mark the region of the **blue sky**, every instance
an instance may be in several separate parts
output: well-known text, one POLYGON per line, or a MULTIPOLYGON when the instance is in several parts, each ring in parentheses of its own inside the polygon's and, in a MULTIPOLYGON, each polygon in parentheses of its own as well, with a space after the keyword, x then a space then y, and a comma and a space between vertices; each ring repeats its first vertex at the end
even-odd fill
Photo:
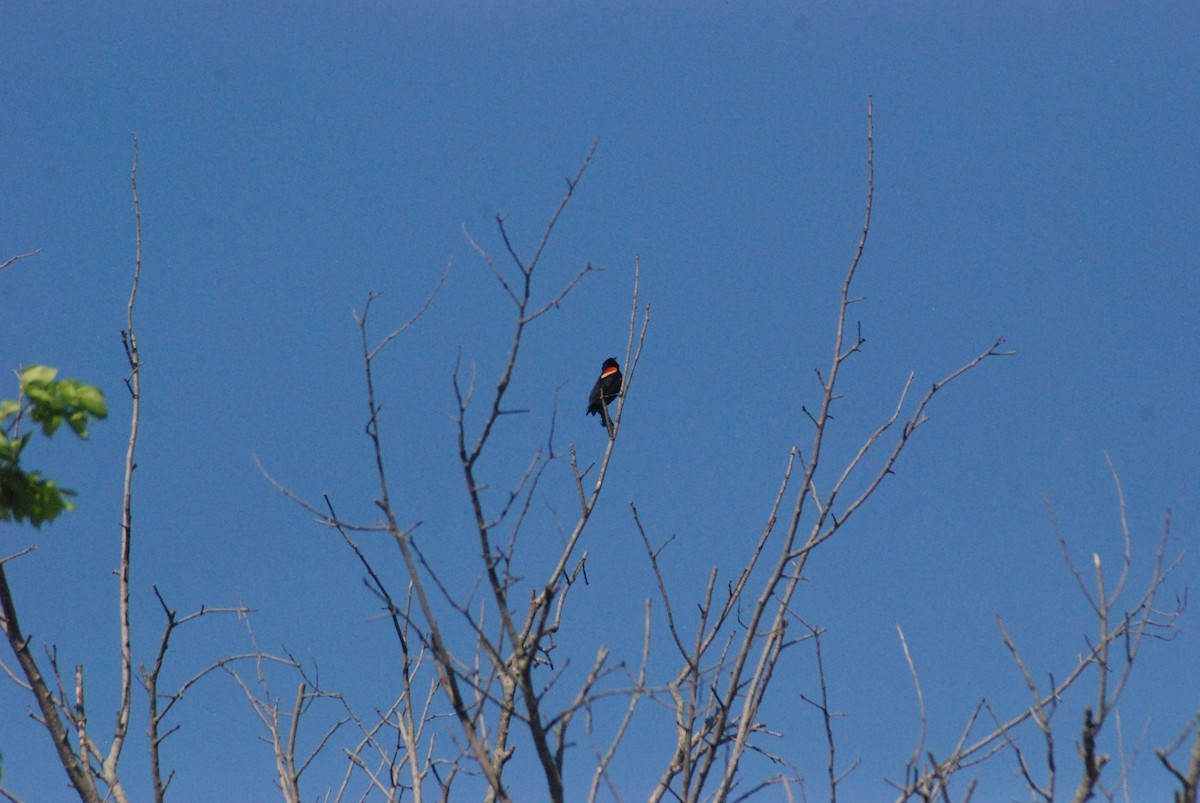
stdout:
MULTIPOLYGON (((138 135, 145 263, 137 320, 146 368, 135 517, 135 651, 148 662, 162 621, 151 583, 178 609, 245 603, 261 644, 313 657, 327 681, 368 707, 386 696, 391 645, 352 554, 260 477, 253 456, 300 495, 332 498, 347 518, 375 517, 361 365, 352 313, 376 289, 375 332, 405 321, 451 261, 447 282, 426 316, 379 365, 384 424, 402 515, 443 561, 473 553, 466 495, 453 448, 451 373, 458 350, 492 384, 509 341, 507 299, 463 238, 462 227, 498 255, 497 212, 527 253, 596 136, 598 151, 547 252, 539 292, 544 299, 586 262, 604 266, 528 334, 511 401, 533 412, 507 421, 485 472, 504 488, 544 441, 560 384, 556 438, 589 460, 603 452, 603 431, 582 413, 600 361, 624 350, 635 253, 652 313, 646 353, 627 405, 613 470, 587 537, 590 583, 576 611, 582 655, 604 642, 632 659, 641 642, 625 626, 656 591, 627 507, 632 500, 655 538, 675 537, 667 576, 679 600, 696 600, 713 563, 731 576, 764 522, 790 447, 812 439, 801 405, 817 401, 813 368, 828 364, 837 291, 862 225, 867 95, 875 98, 875 210, 855 310, 868 343, 849 366, 829 459, 844 459, 892 406, 910 370, 922 390, 1003 335, 1019 355, 988 363, 947 390, 871 506, 810 563, 798 607, 821 627, 842 756, 863 760, 842 791, 848 800, 882 800, 914 745, 917 708, 895 628, 903 626, 925 687, 933 747, 945 753, 980 696, 1007 713, 1025 706, 1025 690, 996 633, 999 612, 1041 676, 1064 673, 1094 627, 1059 553, 1043 499, 1049 498, 1077 556, 1115 566, 1122 548, 1106 451, 1122 476, 1134 538, 1135 570, 1144 573, 1169 507, 1177 551, 1191 547, 1199 520, 1200 326, 1200 12, 1194 4, 970 4, 904 4, 474 4, 153 4, 0 5, 5 44, 0 51, 0 258, 43 249, 0 273, 0 365, 49 363, 105 389, 114 413, 86 443, 37 444, 28 459, 78 493, 79 511, 40 531, 7 529, 5 555, 36 542, 39 551, 7 567, 28 631, 87 667, 94 724, 108 726, 113 700, 118 503, 128 406, 120 337, 132 268, 131 133, 138 135)), ((213 676, 182 704, 166 753, 176 801, 270 798, 273 761, 233 683, 213 676)), ((1130 781, 1136 794, 1161 798, 1168 782, 1150 749, 1170 741, 1200 704, 1200 642, 1191 612, 1174 643, 1148 645, 1121 709, 1128 750, 1146 732, 1130 781)), ((4 785, 30 800, 69 799, 47 737, 23 716, 29 701, 8 683, 0 685, 4 785)), ((796 698, 816 691, 809 657, 798 656, 774 690, 795 728, 785 747, 821 800, 823 761, 815 717, 796 698)), ((170 671, 178 683, 210 659, 247 648, 237 622, 208 620, 179 635, 170 671)), ((557 465, 538 498, 538 538, 557 545, 556 514, 572 512, 568 467, 557 465)), ((640 799, 662 762, 653 739, 619 757, 626 799, 640 799)), ((1023 796, 1010 759, 985 771, 989 800, 1023 796)), ((1059 715, 1064 762, 1090 685, 1059 715)), ((310 798, 341 781, 334 758, 305 775, 310 798)), ((137 740, 124 757, 136 796, 149 794, 137 740)), ((1193 550, 1181 561, 1168 589, 1194 585, 1200 568, 1193 550)), ((370 543, 373 556, 393 569, 394 551, 370 543)))

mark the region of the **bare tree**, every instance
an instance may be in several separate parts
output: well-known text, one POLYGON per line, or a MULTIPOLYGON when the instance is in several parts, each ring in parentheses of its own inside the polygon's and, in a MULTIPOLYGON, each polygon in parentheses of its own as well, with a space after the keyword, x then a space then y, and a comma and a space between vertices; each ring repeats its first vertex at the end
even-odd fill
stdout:
MULTIPOLYGON (((802 780, 787 757, 768 748, 789 726, 764 716, 772 682, 793 647, 810 642, 817 656, 819 699, 805 698, 823 717, 830 799, 836 802, 839 784, 858 762, 840 766, 818 628, 806 622, 792 602, 810 556, 836 536, 879 489, 928 417, 927 409, 946 387, 993 357, 1010 355, 1001 337, 930 385, 917 400, 909 402, 916 375, 909 374, 888 417, 876 425, 843 465, 829 465, 826 455, 843 370, 866 343, 861 326, 851 321, 855 280, 869 237, 874 183, 873 116, 868 102, 866 203, 860 238, 841 282, 829 367, 817 373, 818 402, 802 408, 814 431, 809 449, 793 447, 764 527, 726 588, 718 588, 719 567, 708 575, 694 632, 686 635, 676 612, 681 601, 667 587, 659 560, 670 539, 656 545, 632 503, 633 524, 641 535, 672 645, 674 669, 659 683, 649 670, 651 611, 647 606, 640 669, 632 673, 602 646, 570 693, 560 693, 567 666, 555 667, 555 634, 569 622, 568 594, 587 566, 580 540, 602 490, 648 325, 648 304, 638 326, 638 267, 636 262, 623 387, 603 459, 582 469, 573 445, 567 450, 580 510, 547 577, 531 585, 517 567, 516 547, 540 481, 558 457, 553 431, 500 501, 489 504, 479 466, 497 427, 508 417, 524 413, 505 404, 523 341, 533 323, 556 308, 593 267, 587 264, 549 295, 537 296, 534 278, 546 244, 593 156, 590 151, 527 260, 511 242, 503 215, 497 218, 499 236, 513 268, 508 272, 468 233, 467 237, 513 306, 511 346, 493 390, 482 400, 483 417, 472 427, 467 411, 479 409, 474 368, 468 378, 460 360, 454 371, 457 449, 478 542, 479 575, 474 584, 453 586, 420 548, 416 525, 400 525, 388 476, 372 369, 382 350, 415 323, 429 307, 437 288, 411 319, 372 347, 366 326, 374 294, 358 318, 367 391, 367 433, 373 446, 383 524, 351 524, 338 517, 327 498, 324 509, 299 499, 325 526, 336 529, 368 571, 370 589, 384 604, 402 654, 402 686, 396 706, 385 717, 402 736, 390 760, 410 768, 409 788, 418 800, 436 762, 416 763, 420 739, 438 716, 453 718, 455 746, 436 775, 443 799, 461 774, 482 778, 488 800, 511 800, 506 774, 520 732, 532 747, 548 799, 565 799, 564 761, 572 719, 605 697, 624 699, 625 710, 606 750, 596 750, 588 799, 607 789, 619 796, 608 769, 641 701, 652 698, 673 712, 673 748, 649 799, 737 801, 777 786, 790 793, 802 780), (349 533, 372 530, 389 532, 396 545, 406 601, 399 605, 382 578, 388 573, 368 560, 349 533), (419 664, 410 663, 414 636, 441 692, 441 707, 412 694, 419 664), (780 769, 762 778, 747 773, 744 760, 749 753, 764 756, 780 769), (625 673, 622 686, 604 682, 618 669, 625 673), (590 490, 583 481, 598 468, 590 490)), ((1098 616, 1100 635, 1076 668, 1046 691, 1037 688, 1006 632, 1004 636, 1034 695, 1035 705, 973 740, 971 736, 987 706, 980 704, 948 758, 937 760, 924 743, 924 706, 914 659, 899 632, 921 702, 922 736, 897 787, 901 798, 942 799, 955 772, 1011 748, 1035 793, 1052 800, 1054 758, 1048 718, 1059 695, 1095 664, 1105 679, 1115 666, 1114 644, 1129 644, 1116 680, 1102 683, 1080 740, 1084 771, 1075 799, 1086 800, 1098 785, 1105 760, 1094 743, 1123 690, 1141 639, 1156 628, 1170 628, 1178 611, 1160 614, 1153 602, 1166 576, 1160 548, 1151 585, 1136 605, 1118 615, 1117 603, 1129 575, 1129 534, 1126 526, 1126 560, 1114 589, 1107 589, 1097 564, 1097 591, 1089 593, 1068 555, 1068 562, 1098 616), (1035 782, 1013 733, 1030 719, 1045 731, 1051 776, 1045 784, 1035 782)), ((357 722, 367 744, 381 726, 357 722)), ((358 750, 350 750, 351 768, 362 767, 358 750)))
MULTIPOLYGON (((339 519, 328 499, 323 510, 278 486, 316 515, 323 524, 338 531, 366 568, 369 587, 384 603, 401 652, 402 687, 397 706, 386 718, 401 736, 403 763, 411 773, 408 787, 419 801, 428 775, 436 777, 443 799, 462 771, 483 778, 488 800, 511 800, 505 770, 515 751, 513 728, 519 728, 532 747, 550 800, 564 800, 563 765, 574 717, 602 696, 620 694, 636 699, 641 692, 638 679, 625 691, 601 690, 601 682, 617 671, 606 648, 600 648, 573 693, 557 693, 562 674, 554 669, 555 634, 562 628, 570 589, 584 573, 587 554, 580 541, 598 501, 618 439, 622 412, 634 379, 649 321, 649 305, 639 308, 636 262, 625 362, 624 385, 603 457, 597 465, 581 467, 574 446, 567 450, 580 510, 546 576, 530 585, 514 565, 514 548, 522 533, 538 486, 549 467, 567 456, 554 446, 554 430, 498 505, 485 498, 480 464, 502 422, 525 411, 509 408, 506 399, 528 330, 543 316, 560 307, 579 282, 598 268, 587 263, 548 295, 537 289, 545 247, 592 159, 595 142, 577 173, 567 179, 565 192, 528 258, 522 256, 510 237, 504 215, 496 218, 499 237, 512 268, 506 269, 467 232, 466 237, 512 305, 511 336, 507 359, 492 389, 479 402, 474 368, 468 373, 459 359, 453 375, 457 451, 477 537, 482 596, 452 588, 422 551, 415 533, 419 525, 401 526, 385 467, 385 449, 381 434, 381 406, 375 394, 374 365, 382 350, 415 323, 431 304, 437 288, 409 321, 372 346, 367 326, 374 293, 358 317, 367 395, 367 433, 373 447, 379 492, 376 504, 385 517, 382 525, 357 525, 339 519), (353 531, 389 532, 398 550, 406 600, 400 605, 383 578, 349 535, 353 531), (457 752, 447 765, 415 759, 422 733, 439 711, 455 721, 457 752), (413 693, 417 670, 430 666, 445 706, 437 709, 413 693), (465 630, 474 646, 466 653, 453 644, 465 630), (467 414, 483 404, 479 422, 472 425, 467 414), (413 662, 413 635, 418 638, 420 660, 413 662), (549 679, 539 678, 539 669, 556 673, 549 679), (586 478, 595 469, 590 488, 586 478)), ((598 757, 594 795, 612 755, 598 757)), ((365 746, 373 740, 378 725, 361 724, 365 746)), ((360 750, 349 751, 352 766, 364 767, 360 750)))
MULTIPOLYGON (((37 708, 29 715, 46 728, 71 786, 83 801, 115 800, 120 803, 130 798, 120 772, 120 762, 130 731, 134 661, 131 630, 130 584, 133 531, 133 479, 141 410, 141 374, 143 366, 133 319, 142 269, 141 209, 137 182, 138 144, 135 136, 130 179, 135 219, 135 257, 132 285, 126 307, 126 324, 121 334, 130 374, 124 379, 132 402, 124 463, 119 540, 117 615, 119 627, 118 670, 118 700, 113 731, 106 744, 91 723, 86 697, 87 684, 84 664, 76 664, 72 673, 59 665, 58 647, 45 645, 45 664, 41 663, 30 648, 31 639, 21 628, 16 602, 5 573, 5 564, 35 551, 35 545, 0 559, 0 626, 16 657, 21 674, 0 662, 9 679, 33 695, 37 708)), ((162 802, 173 775, 162 776, 161 745, 179 726, 164 727, 164 719, 195 683, 218 668, 252 656, 228 656, 199 672, 170 694, 160 694, 160 678, 175 629, 207 615, 224 613, 249 614, 248 608, 203 608, 181 617, 171 609, 155 587, 155 593, 167 618, 151 668, 140 666, 141 681, 148 693, 149 723, 147 735, 155 800, 162 802)), ((1 270, 16 260, 37 254, 41 249, 12 258, 0 265, 1 270)), ((15 800, 15 796, 0 788, 0 792, 15 800)))
MULTIPOLYGON (((1144 591, 1128 602, 1125 596, 1133 564, 1133 539, 1126 514, 1125 500, 1117 473, 1110 460, 1109 465, 1115 484, 1123 544, 1123 557, 1114 583, 1107 582, 1098 554, 1092 555, 1092 586, 1070 555, 1066 537, 1049 510, 1063 558, 1095 617, 1096 636, 1088 639, 1075 664, 1064 672, 1050 672, 1047 685, 1039 684, 1000 616, 996 616, 1001 637, 1030 693, 1030 705, 1021 712, 1001 719, 984 699, 969 716, 960 737, 943 759, 925 745, 925 714, 918 673, 904 643, 921 709, 921 735, 905 770, 904 780, 893 784, 899 792, 897 801, 949 799, 949 782, 964 771, 1005 751, 1011 752, 1033 799, 1048 802, 1058 799, 1057 784, 1066 764, 1060 753, 1053 718, 1066 693, 1091 676, 1095 679, 1094 701, 1085 708, 1075 747, 1080 775, 1071 799, 1077 803, 1092 799, 1098 792, 1111 801, 1118 790, 1105 787, 1100 776, 1112 758, 1098 748, 1098 736, 1117 708, 1145 639, 1172 639, 1187 599, 1181 596, 1172 608, 1159 608, 1158 599, 1177 561, 1165 562, 1170 532, 1170 514, 1166 518, 1144 591), (1020 727, 1031 721, 1041 738, 1041 769, 1029 748, 1020 746, 1020 727), (978 734, 985 712, 993 723, 978 734)), ((1176 772, 1186 791, 1190 786, 1194 800, 1196 775, 1193 767, 1190 777, 1176 772)), ((1173 768, 1165 758, 1174 749, 1156 751, 1168 768, 1173 768)), ((975 782, 971 779, 963 781, 969 799, 975 782)), ((1187 737, 1186 730, 1175 747, 1187 737)))
POLYGON ((47 728, 71 784, 83 800, 100 801, 110 796, 119 802, 128 799, 118 771, 119 762, 128 731, 130 717, 133 661, 131 647, 129 597, 130 567, 130 548, 132 536, 132 480, 140 414, 141 362, 134 325, 134 310, 142 263, 140 204, 137 189, 137 143, 135 138, 131 182, 136 222, 136 253, 133 283, 127 306, 127 321, 122 336, 130 371, 126 381, 132 400, 130 431, 126 453, 121 511, 120 552, 118 567, 118 608, 120 652, 120 691, 114 731, 107 747, 103 747, 89 727, 85 695, 85 675, 83 664, 75 666, 73 692, 68 692, 58 663, 56 650, 47 648, 47 657, 54 686, 41 669, 29 648, 29 640, 21 631, 15 603, 0 565, 0 599, 3 603, 3 618, 0 622, 22 670, 25 680, 10 676, 35 696, 39 712, 35 717, 47 728), (108 789, 102 795, 97 780, 108 789))
MULTIPOLYGON (((321 684, 318 672, 283 649, 278 656, 259 647, 244 606, 201 609, 181 616, 153 589, 166 620, 153 661, 139 672, 149 696, 148 742, 155 799, 164 800, 174 776, 162 769, 161 745, 176 730, 164 719, 200 680, 222 669, 242 691, 271 751, 277 784, 284 801, 302 800, 302 779, 320 754, 340 754, 340 782, 326 783, 325 799, 448 800, 469 796, 508 802, 523 793, 513 788, 536 778, 542 798, 562 802, 583 785, 567 774, 567 755, 582 756, 580 732, 591 741, 591 761, 574 776, 587 780, 587 800, 621 796, 612 763, 647 701, 670 712, 661 740, 667 756, 648 795, 650 800, 738 801, 759 795, 792 799, 803 781, 790 752, 771 745, 794 725, 776 717, 779 678, 801 645, 814 652, 816 696, 801 698, 820 715, 825 778, 831 802, 858 762, 841 758, 819 626, 806 620, 795 596, 809 563, 876 495, 945 388, 993 357, 1010 355, 1000 337, 918 392, 914 373, 899 387, 894 407, 839 464, 827 455, 838 438, 833 413, 845 403, 843 373, 866 345, 861 323, 852 320, 856 280, 870 232, 874 185, 874 115, 868 98, 865 207, 861 234, 839 285, 828 366, 816 372, 815 402, 801 407, 812 430, 808 447, 792 446, 763 527, 723 585, 721 567, 712 567, 696 601, 669 587, 661 562, 672 541, 652 535, 633 500, 629 507, 656 587, 630 632, 628 656, 596 642, 593 655, 559 649, 558 637, 577 623, 579 581, 587 582, 586 533, 606 482, 647 336, 651 307, 640 299, 640 260, 634 259, 622 390, 614 414, 600 408, 609 435, 602 455, 591 463, 556 443, 556 413, 530 443, 528 457, 507 481, 487 458, 498 451, 498 434, 529 411, 512 404, 513 377, 540 320, 558 310, 597 267, 589 263, 555 277, 545 251, 597 151, 594 142, 531 248, 517 247, 504 215, 497 216, 494 248, 463 232, 509 305, 507 352, 490 383, 460 353, 452 374, 454 443, 470 525, 471 555, 457 554, 454 567, 442 562, 404 511, 404 492, 391 480, 383 401, 375 388, 379 359, 432 308, 446 273, 408 320, 378 338, 372 333, 375 292, 355 315, 364 377, 365 434, 371 445, 371 497, 380 518, 362 523, 343 518, 329 495, 310 502, 266 475, 352 551, 394 641, 396 686, 382 704, 366 707, 321 684), (161 674, 177 628, 212 613, 235 613, 245 621, 251 650, 219 659, 165 692, 161 674), (571 517, 559 523, 560 545, 532 561, 517 546, 542 525, 533 510, 544 482, 555 470, 570 479, 571 517), (662 619, 664 655, 651 655, 656 608, 662 619), (689 631, 682 606, 694 605, 698 617, 689 631), (599 734, 594 713, 603 705, 607 730, 599 734), (363 539, 386 542, 383 560, 363 539)), ((969 769, 998 756, 1011 756, 1034 799, 1053 801, 1066 763, 1052 721, 1065 692, 1095 677, 1095 698, 1085 709, 1074 751, 1080 763, 1073 800, 1115 795, 1106 778, 1101 732, 1113 721, 1144 638, 1170 638, 1184 605, 1161 609, 1157 602, 1173 566, 1165 558, 1171 519, 1167 518, 1146 589, 1127 601, 1134 549, 1114 468, 1125 554, 1114 578, 1094 555, 1091 572, 1079 569, 1056 522, 1055 530, 1066 563, 1094 615, 1095 632, 1074 666, 1042 683, 999 618, 1000 633, 1031 696, 1027 708, 1002 716, 983 700, 969 713, 958 741, 942 750, 926 742, 926 692, 902 629, 898 637, 916 689, 921 731, 900 780, 893 782, 899 800, 951 800, 951 781, 968 801, 977 788, 969 769), (1023 733, 1040 739, 1032 749, 1023 733)), ((103 745, 88 722, 83 665, 64 673, 52 647, 42 663, 33 656, 3 571, 33 547, 0 560, 1 623, 22 671, 8 675, 32 694, 69 780, 84 801, 129 799, 117 768, 129 731, 133 669, 130 606, 133 477, 141 397, 141 366, 133 315, 141 266, 136 140, 132 178, 138 253, 123 335, 132 408, 123 487, 117 610, 120 626, 120 693, 113 738, 103 745)), ((1200 773, 1200 714, 1173 744, 1155 753, 1180 786, 1175 800, 1195 803, 1200 773), (1172 756, 1193 739, 1187 767, 1172 756)))
MULTIPOLYGON (((860 326, 850 326, 849 308, 862 299, 853 295, 853 285, 868 240, 873 200, 873 117, 868 102, 867 187, 864 219, 859 241, 841 284, 830 366, 826 372, 816 371, 820 397, 814 411, 802 406, 814 430, 808 454, 793 446, 776 496, 760 535, 724 595, 717 592, 718 569, 714 566, 699 606, 699 621, 692 637, 680 633, 672 599, 659 568, 658 555, 665 545, 653 546, 634 508, 634 516, 657 582, 679 665, 667 688, 675 714, 675 749, 650 799, 727 800, 735 793, 746 751, 758 751, 785 767, 787 762, 767 751, 762 739, 779 731, 761 720, 761 711, 778 666, 789 649, 806 640, 817 640, 818 630, 806 624, 791 603, 811 554, 832 539, 873 496, 927 417, 926 408, 945 387, 989 358, 1012 353, 1001 350, 1003 337, 932 385, 907 415, 903 412, 915 377, 910 374, 889 417, 877 426, 845 465, 831 470, 823 459, 836 405, 843 401, 838 385, 844 365, 866 344, 860 326), (790 488, 793 496, 789 512, 782 512, 790 488), (852 478, 862 485, 862 491, 850 493, 852 478), (802 632, 790 635, 790 627, 799 623, 802 632), (799 468, 798 483, 792 477, 799 468)), ((819 704, 827 726, 831 799, 841 776, 837 768, 827 699, 819 704)), ((763 782, 773 784, 798 780, 783 772, 763 782)))

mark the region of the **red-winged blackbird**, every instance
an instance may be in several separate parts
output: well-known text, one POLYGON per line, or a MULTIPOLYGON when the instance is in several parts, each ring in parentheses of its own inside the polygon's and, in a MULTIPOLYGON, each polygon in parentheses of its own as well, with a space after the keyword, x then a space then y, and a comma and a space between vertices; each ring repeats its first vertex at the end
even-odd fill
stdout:
POLYGON ((607 406, 620 395, 622 384, 622 377, 617 360, 613 358, 608 358, 603 363, 600 375, 591 391, 587 411, 587 415, 600 414, 600 423, 612 432, 607 406))

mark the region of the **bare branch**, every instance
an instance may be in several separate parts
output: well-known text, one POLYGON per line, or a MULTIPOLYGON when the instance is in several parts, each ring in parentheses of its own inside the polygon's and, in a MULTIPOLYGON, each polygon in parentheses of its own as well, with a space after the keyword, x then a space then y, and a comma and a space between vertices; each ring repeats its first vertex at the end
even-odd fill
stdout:
MULTIPOLYGON (((435 285, 417 311, 403 324, 386 335, 368 355, 368 359, 373 360, 386 346, 413 326, 425 313, 444 284, 453 264, 453 260, 449 260, 447 264, 435 285)), ((371 301, 379 295, 374 295, 368 298, 367 307, 371 301)), ((363 321, 365 323, 366 310, 364 308, 363 321)), ((357 313, 354 319, 358 322, 357 313)))
POLYGON ((909 762, 909 767, 916 767, 925 751, 925 742, 927 726, 925 702, 918 674, 911 656, 902 628, 898 624, 896 628, 900 639, 904 654, 913 682, 916 693, 920 717, 920 729, 916 747, 914 749, 913 755, 909 762))
POLYGON ((14 256, 7 259, 4 263, 0 264, 0 271, 6 268, 10 265, 19 260, 31 257, 41 253, 42 249, 39 248, 27 253, 14 256))
POLYGON ((169 695, 159 695, 159 679, 174 630, 189 622, 211 614, 235 614, 239 616, 248 615, 251 611, 246 607, 218 608, 202 607, 193 613, 180 617, 167 604, 157 586, 153 586, 154 592, 167 618, 153 665, 148 672, 143 664, 140 668, 142 682, 148 693, 149 719, 148 732, 151 772, 156 801, 163 801, 170 782, 170 776, 164 781, 162 776, 160 748, 164 740, 179 727, 175 727, 163 732, 161 722, 194 684, 215 670, 235 661, 242 660, 251 656, 228 656, 210 665, 183 683, 177 691, 169 695), (165 699, 165 704, 160 705, 160 699, 165 699))
MULTIPOLYGON (((1091 798, 1101 786, 1101 773, 1110 758, 1097 750, 1097 739, 1110 712, 1114 711, 1134 665, 1144 637, 1160 632, 1173 633, 1184 604, 1181 600, 1174 610, 1159 610, 1154 603, 1174 565, 1165 567, 1163 559, 1170 532, 1170 516, 1168 512, 1145 591, 1119 614, 1117 595, 1107 593, 1098 556, 1093 559, 1095 589, 1089 589, 1069 555, 1061 528, 1053 521, 1055 536, 1064 552, 1064 560, 1092 607, 1100 633, 1095 641, 1089 640, 1087 651, 1079 656, 1073 669, 1057 682, 1052 678, 1046 691, 1039 690, 1001 620, 1002 636, 1033 696, 1033 704, 1004 722, 995 716, 995 727, 969 745, 963 739, 949 757, 915 773, 909 765, 899 801, 941 782, 963 766, 984 760, 1004 746, 1012 748, 1032 793, 1045 801, 1053 798, 1057 765, 1050 719, 1061 696, 1084 676, 1089 667, 1096 667, 1097 685, 1095 703, 1085 708, 1078 749, 1083 771, 1074 795, 1076 802, 1091 798), (1042 731, 1047 753, 1048 780, 1043 784, 1036 783, 1021 751, 1016 748, 1011 734, 1028 719, 1033 719, 1042 731)), ((1122 523, 1122 539, 1128 537, 1128 528, 1122 523)))
POLYGON ((834 715, 829 706, 828 692, 820 639, 822 631, 816 627, 803 623, 813 638, 817 665, 820 696, 817 702, 801 694, 801 699, 813 706, 821 713, 825 734, 828 758, 826 767, 829 786, 831 803, 837 803, 837 785, 843 780, 858 766, 858 758, 843 772, 839 774, 836 770, 836 745, 832 727, 832 720, 834 715))
POLYGON ((130 557, 132 538, 132 481, 135 468, 135 453, 139 430, 141 393, 141 359, 134 324, 134 312, 142 266, 142 243, 140 203, 137 184, 138 143, 136 135, 133 139, 134 159, 130 177, 135 215, 135 259, 134 276, 127 306, 126 329, 121 332, 130 371, 125 383, 131 395, 130 431, 125 457, 121 513, 120 560, 118 570, 118 609, 120 629, 120 701, 117 712, 115 732, 106 757, 103 762, 101 774, 119 802, 124 797, 117 774, 117 766, 127 734, 130 718, 132 679, 132 655, 130 613, 130 557))
POLYGON ((645 692, 650 649, 651 623, 651 606, 648 599, 645 604, 643 648, 639 672, 624 715, 607 750, 602 756, 598 756, 588 796, 588 801, 594 801, 598 793, 600 780, 604 780, 615 798, 620 798, 609 777, 608 768, 619 745, 623 740, 637 706, 645 692))
POLYGON ((1164 748, 1159 748, 1154 751, 1160 761, 1180 785, 1180 789, 1173 794, 1174 803, 1197 803, 1200 792, 1200 712, 1198 712, 1186 728, 1173 743, 1164 748), (1170 756, 1186 741, 1193 732, 1195 733, 1188 765, 1185 769, 1180 769, 1170 760, 1170 756))

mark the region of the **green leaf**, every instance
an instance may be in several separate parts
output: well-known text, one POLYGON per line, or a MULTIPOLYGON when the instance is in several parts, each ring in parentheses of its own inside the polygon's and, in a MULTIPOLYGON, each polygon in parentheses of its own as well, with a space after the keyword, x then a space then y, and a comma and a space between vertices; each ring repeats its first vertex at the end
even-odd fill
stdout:
POLYGON ((97 419, 106 419, 108 412, 106 402, 103 392, 98 388, 92 385, 80 383, 78 389, 78 405, 97 419))
POLYGON ((52 437, 62 423, 64 416, 54 408, 48 405, 40 404, 35 404, 34 408, 31 413, 32 420, 36 423, 41 423, 43 434, 48 437, 52 437))
POLYGON ((49 387, 56 397, 56 403, 63 407, 73 407, 78 405, 77 394, 78 381, 69 379, 65 379, 53 384, 49 387))
POLYGON ((55 519, 64 511, 74 510, 74 505, 67 497, 73 495, 72 491, 58 487, 54 481, 42 478, 37 472, 27 474, 14 467, 0 466, 0 520, 14 520, 19 523, 27 519, 36 528, 55 519))
MULTIPOLYGON (((87 428, 91 419, 102 419, 108 415, 104 394, 97 387, 72 379, 57 380, 58 370, 48 366, 36 365, 20 371, 21 390, 29 402, 23 409, 19 401, 7 400, 0 402, 0 422, 16 416, 17 423, 26 412, 33 424, 39 425, 45 436, 51 437, 65 421, 79 438, 88 438, 87 428)), ((33 433, 27 432, 18 438, 10 438, 8 433, 17 427, 15 423, 8 425, 8 432, 0 431, 0 521, 28 521, 35 527, 54 520, 63 512, 73 510, 75 505, 68 499, 74 492, 59 487, 55 481, 42 477, 38 472, 26 472, 19 465, 21 454, 33 433)))
POLYGON ((67 420, 70 426, 77 436, 83 439, 87 439, 88 435, 87 431, 88 415, 85 411, 79 410, 70 415, 67 420))
POLYGON ((0 433, 0 464, 9 463, 15 464, 18 460, 21 449, 24 444, 24 438, 12 439, 8 438, 5 434, 0 433))
POLYGON ((20 377, 20 381, 22 388, 26 388, 31 385, 44 385, 53 381, 57 375, 58 369, 43 365, 34 365, 23 370, 20 377))
POLYGON ((54 394, 49 384, 38 384, 28 384, 24 386, 24 393, 35 405, 40 404, 55 404, 54 394))

